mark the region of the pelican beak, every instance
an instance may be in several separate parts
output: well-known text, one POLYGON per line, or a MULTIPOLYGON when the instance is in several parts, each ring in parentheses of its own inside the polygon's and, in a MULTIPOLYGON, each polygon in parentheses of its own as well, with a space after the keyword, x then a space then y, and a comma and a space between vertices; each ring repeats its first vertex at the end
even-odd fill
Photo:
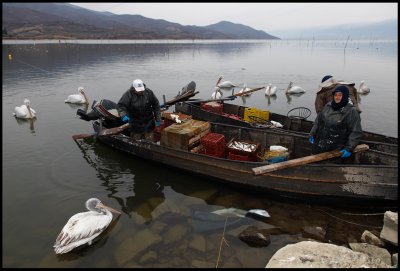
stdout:
POLYGON ((101 208, 108 209, 110 211, 120 215, 121 213, 122 215, 122 213, 112 208, 101 203, 100 203, 96 205, 96 208, 101 208))

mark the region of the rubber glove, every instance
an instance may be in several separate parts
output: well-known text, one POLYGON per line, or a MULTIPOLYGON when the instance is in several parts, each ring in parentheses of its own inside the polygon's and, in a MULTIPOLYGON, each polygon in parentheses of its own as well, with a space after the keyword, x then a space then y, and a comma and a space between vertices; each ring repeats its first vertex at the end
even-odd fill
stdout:
POLYGON ((346 149, 343 149, 339 151, 343 153, 342 154, 341 158, 346 158, 351 156, 351 152, 347 151, 346 149))
POLYGON ((123 117, 122 116, 122 121, 125 122, 129 122, 130 118, 126 115, 123 117))
POLYGON ((161 122, 157 121, 155 121, 155 127, 159 127, 161 124, 161 122))
POLYGON ((314 144, 314 137, 310 136, 312 137, 309 137, 309 142, 312 144, 314 144))

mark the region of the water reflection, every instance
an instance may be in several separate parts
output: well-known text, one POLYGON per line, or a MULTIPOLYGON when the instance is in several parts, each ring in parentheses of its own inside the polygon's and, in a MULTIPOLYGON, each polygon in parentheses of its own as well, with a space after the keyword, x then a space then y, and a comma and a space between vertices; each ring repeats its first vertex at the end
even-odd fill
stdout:
POLYGON ((85 160, 96 170, 98 178, 103 182, 102 185, 110 192, 108 196, 116 200, 121 206, 122 212, 131 217, 132 213, 138 213, 144 220, 148 222, 152 220, 152 211, 164 201, 165 197, 163 192, 164 184, 157 182, 152 178, 148 178, 148 172, 140 171, 133 172, 131 166, 126 163, 118 163, 108 158, 109 150, 95 143, 92 138, 88 138, 81 141, 75 141, 82 153, 85 160), (123 196, 120 196, 120 183, 124 176, 130 176, 130 182, 125 182, 123 196), (129 190, 129 194, 125 193, 129 190))
POLYGON ((277 95, 271 95, 273 96, 266 95, 265 96, 267 100, 267 104, 270 105, 271 105, 271 100, 274 101, 277 99, 277 95))
MULTIPOLYGON (((111 150, 109 147, 96 143, 94 138, 88 138, 75 141, 82 153, 83 157, 91 167, 95 169, 98 179, 102 181, 102 184, 108 192, 108 197, 115 199, 120 205, 122 210, 129 218, 134 215, 138 215, 143 219, 145 223, 149 223, 165 211, 166 206, 162 206, 166 199, 165 193, 174 193, 174 197, 182 197, 177 194, 185 195, 192 194, 207 195, 215 193, 218 188, 213 185, 196 181, 196 177, 188 175, 183 178, 181 173, 173 174, 170 169, 161 166, 154 170, 154 165, 149 165, 139 159, 132 157, 128 158, 117 151, 111 150), (191 183, 190 187, 186 183, 191 183)), ((198 203, 206 205, 202 199, 198 203)))
POLYGON ((81 109, 85 111, 86 112, 87 112, 89 105, 87 104, 78 104, 68 103, 64 103, 67 104, 71 109, 78 110, 76 109, 81 109))
POLYGON ((90 65, 107 61, 111 58, 115 61, 120 61, 123 56, 133 57, 142 60, 144 55, 151 56, 158 58, 162 55, 169 59, 185 52, 189 49, 200 54, 202 52, 209 54, 211 53, 223 58, 236 57, 241 54, 245 54, 250 50, 255 50, 263 46, 263 44, 251 43, 203 44, 198 44, 196 50, 194 50, 193 44, 178 44, 174 43, 168 44, 81 44, 62 43, 58 44, 35 44, 3 45, 3 66, 11 54, 12 59, 24 65, 30 65, 34 62, 36 68, 47 72, 53 75, 61 71, 65 74, 65 69, 69 69, 73 68, 77 65, 90 65))
POLYGON ((291 104, 293 100, 292 101, 292 97, 300 97, 305 93, 290 93, 292 94, 285 93, 286 98, 287 100, 287 104, 291 104))
POLYGON ((36 120, 36 118, 32 119, 27 119, 15 118, 16 122, 21 126, 25 125, 29 125, 29 129, 31 133, 31 134, 35 135, 36 133, 34 125, 34 123, 36 120))

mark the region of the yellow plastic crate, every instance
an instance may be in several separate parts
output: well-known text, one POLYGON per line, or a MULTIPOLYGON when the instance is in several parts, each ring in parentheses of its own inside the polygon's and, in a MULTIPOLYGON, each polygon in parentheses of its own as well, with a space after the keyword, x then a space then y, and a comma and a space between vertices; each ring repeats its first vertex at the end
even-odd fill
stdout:
POLYGON ((259 117, 264 120, 268 121, 269 119, 269 111, 265 110, 260 110, 259 113, 259 117))
POLYGON ((261 122, 265 121, 265 122, 269 120, 269 111, 264 110, 260 110, 256 108, 245 108, 244 113, 244 118, 243 118, 245 121, 253 123, 254 122, 261 122), (252 118, 253 117, 255 118, 252 118))

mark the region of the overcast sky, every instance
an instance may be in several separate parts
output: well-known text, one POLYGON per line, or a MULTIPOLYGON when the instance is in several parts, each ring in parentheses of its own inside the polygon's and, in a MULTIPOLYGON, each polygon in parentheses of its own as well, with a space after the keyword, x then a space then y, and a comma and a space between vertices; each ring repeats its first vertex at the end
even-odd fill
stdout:
POLYGON ((257 30, 262 30, 270 34, 291 29, 312 28, 318 27, 333 26, 340 24, 346 24, 370 22, 375 22, 398 18, 398 3, 391 3, 174 3, 70 3, 86 8, 98 11, 107 11, 117 14, 133 14, 155 19, 162 19, 183 25, 190 25, 203 26, 220 22, 221 21, 228 21, 249 26, 257 30))

